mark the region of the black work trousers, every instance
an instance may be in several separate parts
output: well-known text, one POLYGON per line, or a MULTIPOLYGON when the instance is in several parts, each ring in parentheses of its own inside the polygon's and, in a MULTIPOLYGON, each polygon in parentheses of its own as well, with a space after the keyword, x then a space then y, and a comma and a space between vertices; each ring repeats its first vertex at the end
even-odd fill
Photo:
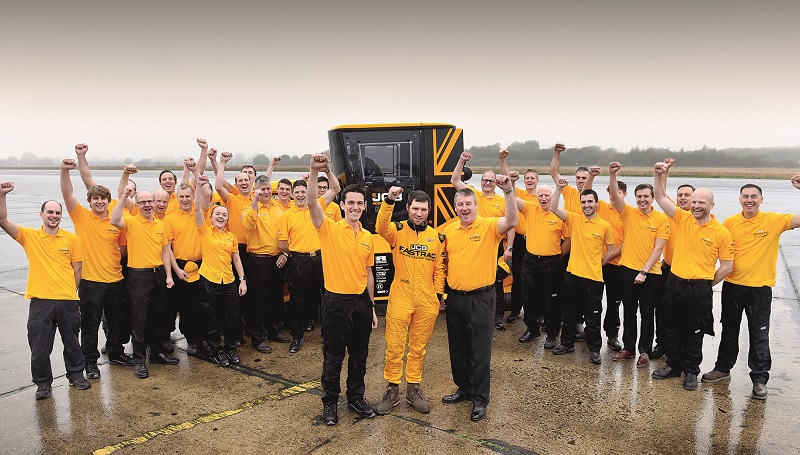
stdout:
MULTIPOLYGON (((321 318, 323 341, 323 367, 321 383, 323 390, 322 402, 327 404, 336 402, 341 392, 340 378, 345 353, 348 353, 348 370, 346 382, 346 394, 348 403, 364 398, 366 366, 370 337, 372 330, 372 322, 373 306, 366 289, 361 294, 340 294, 326 291, 323 301, 321 318)), ((487 322, 492 323, 488 317, 487 322)))
POLYGON ((525 236, 516 232, 513 244, 511 270, 512 274, 511 301, 509 308, 511 315, 518 315, 523 307, 525 298, 525 287, 522 269, 526 251, 526 245, 525 236))
POLYGON ((699 366, 702 361, 702 350, 703 338, 705 334, 714 335, 712 306, 713 302, 712 286, 710 280, 685 280, 671 273, 667 280, 664 292, 665 333, 668 341, 667 346, 667 363, 674 371, 699 374, 700 370, 699 366))
POLYGON ((544 315, 547 334, 551 336, 558 336, 562 321, 562 311, 561 302, 557 297, 558 282, 563 279, 562 272, 558 255, 548 256, 538 256, 526 252, 522 266, 522 273, 525 286, 524 315, 524 321, 529 330, 534 333, 539 333, 539 316, 544 315))
POLYGON ((621 271, 623 286, 623 306, 624 310, 623 325, 623 349, 632 352, 636 352, 638 335, 638 352, 651 354, 655 332, 655 311, 661 299, 661 277, 657 275, 647 275, 645 281, 640 284, 635 284, 635 278, 641 272, 621 265, 621 271), (639 325, 639 314, 641 319, 641 333, 639 334, 637 329, 639 325))
POLYGON ((80 327, 80 302, 76 300, 54 300, 33 298, 30 302, 28 322, 27 321, 28 340, 31 352, 31 366, 32 382, 38 385, 52 385, 53 377, 50 358, 53 348, 56 328, 58 328, 63 344, 63 356, 68 379, 72 380, 83 377, 84 357, 78 339, 78 334, 80 327))
POLYGON ((492 341, 494 326, 491 316, 495 308, 495 294, 491 288, 469 295, 463 295, 457 291, 449 291, 446 308, 446 317, 451 366, 453 380, 458 388, 458 392, 470 397, 474 405, 485 405, 489 402, 492 341))
MULTIPOLYGON (((193 344, 199 342, 203 337, 204 331, 201 326, 202 319, 200 313, 198 304, 199 298, 199 280, 190 283, 173 276, 175 285, 168 292, 168 302, 165 311, 166 312, 164 330, 162 337, 163 341, 169 341, 170 334, 175 328, 176 316, 180 313, 179 328, 181 333, 185 336, 187 343, 193 344)), ((182 270, 188 261, 176 259, 178 265, 182 270)), ((192 261, 197 264, 198 268, 202 265, 202 260, 192 261)))
POLYGON ((590 352, 599 352, 602 344, 600 331, 602 312, 603 282, 592 280, 574 275, 568 272, 564 276, 564 319, 561 336, 561 344, 565 346, 574 346, 575 340, 576 325, 583 320, 585 321, 586 342, 590 352))
POLYGON ((317 252, 314 257, 306 253, 293 253, 288 263, 288 280, 291 297, 291 302, 287 309, 291 327, 291 334, 294 339, 299 339, 303 338, 305 326, 311 321, 316 320, 319 314, 321 299, 321 291, 324 287, 324 281, 322 267, 321 253, 317 252))
POLYGON ((252 345, 256 346, 265 341, 268 336, 273 336, 277 334, 276 322, 280 321, 284 306, 283 297, 283 290, 285 279, 285 269, 277 267, 277 261, 280 255, 271 256, 250 254, 249 261, 249 282, 254 288, 249 288, 247 295, 251 295, 247 302, 246 307, 248 311, 246 318, 250 328, 252 345))
POLYGON ((228 284, 214 283, 201 276, 199 282, 199 300, 198 305, 204 317, 205 338, 212 353, 217 353, 222 347, 221 331, 225 333, 224 345, 226 353, 236 350, 236 342, 241 335, 241 318, 239 313, 238 292, 238 278, 228 284))
POLYGON ((769 377, 769 371, 771 367, 771 357, 769 345, 769 338, 772 292, 772 288, 766 286, 762 287, 752 287, 723 282, 722 293, 722 333, 715 370, 728 373, 735 363, 739 353, 739 335, 743 311, 747 317, 749 340, 748 365, 751 371, 750 376, 753 383, 767 384, 769 377))
POLYGON ((98 334, 104 312, 108 326, 106 345, 107 354, 110 359, 118 358, 124 351, 123 344, 127 342, 129 335, 126 331, 128 326, 123 321, 126 301, 122 281, 111 283, 99 282, 82 279, 79 284, 80 310, 81 321, 80 326, 81 349, 87 364, 96 364, 100 356, 98 349, 98 334))
POLYGON ((606 306, 605 315, 603 321, 603 328, 607 337, 618 337, 621 323, 619 309, 622 302, 623 294, 621 266, 612 264, 607 264, 602 267, 606 298, 606 306))
POLYGON ((160 335, 164 313, 163 302, 166 296, 166 276, 163 266, 153 268, 141 269, 129 268, 128 277, 128 289, 131 305, 132 340, 134 362, 138 364, 145 363, 148 345, 152 356, 163 352, 160 335))
MULTIPOLYGON (((495 309, 495 319, 499 318, 502 319, 506 310, 505 303, 505 292, 503 282, 510 274, 498 265, 496 268, 495 285, 496 304, 495 309)), ((501 241, 498 246, 498 259, 497 263, 499 264, 499 260, 504 254, 503 242, 501 241)), ((512 263, 513 265, 513 258, 512 263)))

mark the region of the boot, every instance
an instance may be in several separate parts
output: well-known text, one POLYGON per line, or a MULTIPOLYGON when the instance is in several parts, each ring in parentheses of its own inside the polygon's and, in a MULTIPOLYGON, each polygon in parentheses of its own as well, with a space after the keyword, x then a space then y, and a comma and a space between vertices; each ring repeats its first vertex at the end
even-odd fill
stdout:
POLYGON ((407 394, 406 399, 407 403, 411 405, 416 411, 423 413, 428 413, 430 410, 430 404, 428 400, 426 400, 422 392, 422 390, 418 384, 409 383, 407 386, 407 394))
POLYGON ((387 384, 386 390, 384 394, 381 402, 375 405, 375 412, 379 415, 385 415, 389 413, 393 407, 399 403, 399 389, 397 384, 387 384))

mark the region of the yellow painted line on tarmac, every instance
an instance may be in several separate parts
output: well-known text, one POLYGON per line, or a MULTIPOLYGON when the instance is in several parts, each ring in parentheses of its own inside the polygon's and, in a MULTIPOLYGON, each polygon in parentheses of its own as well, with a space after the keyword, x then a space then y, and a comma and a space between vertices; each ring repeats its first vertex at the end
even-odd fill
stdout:
POLYGON ((125 447, 143 444, 158 436, 174 434, 192 428, 199 425, 217 421, 230 416, 235 415, 261 404, 271 401, 277 401, 316 389, 321 388, 321 380, 316 380, 282 389, 278 392, 243 403, 237 408, 204 415, 198 417, 181 423, 168 425, 159 429, 153 430, 136 437, 111 445, 98 449, 93 452, 94 455, 104 455, 111 454, 125 447))

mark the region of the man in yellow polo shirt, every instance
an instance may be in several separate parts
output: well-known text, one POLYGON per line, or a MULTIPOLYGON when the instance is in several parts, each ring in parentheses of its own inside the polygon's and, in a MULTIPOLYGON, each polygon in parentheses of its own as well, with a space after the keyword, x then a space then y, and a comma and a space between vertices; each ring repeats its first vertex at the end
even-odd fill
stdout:
MULTIPOLYGON (((800 215, 785 214, 759 211, 763 200, 762 189, 756 184, 747 184, 741 187, 739 200, 743 212, 725 219, 723 224, 731 232, 734 250, 733 270, 725 279, 722 290, 722 332, 716 364, 713 370, 702 375, 702 382, 715 382, 730 378, 730 371, 737 359, 739 348, 739 333, 743 310, 747 316, 749 335, 748 365, 751 369, 750 376, 753 384, 752 398, 766 400, 771 358, 769 344, 769 336, 772 290, 776 282, 776 268, 780 237, 783 232, 800 227, 800 215)), ((800 190, 800 176, 796 176, 791 180, 794 187, 800 190)))
POLYGON ((655 335, 655 311, 661 300, 660 258, 670 232, 670 222, 665 214, 654 210, 652 205, 654 200, 653 187, 649 184, 638 184, 634 190, 636 208, 626 204, 617 184, 617 174, 621 167, 618 162, 611 162, 609 166, 609 196, 618 210, 624 226, 625 239, 619 263, 622 268, 623 304, 623 350, 614 356, 612 360, 621 361, 636 357, 638 312, 641 316, 641 331, 638 342, 639 357, 637 361, 637 367, 646 367, 649 363, 655 335))
MULTIPOLYGON (((332 182, 337 181, 333 184, 338 185, 338 180, 333 175, 330 179, 325 176, 320 175, 318 185, 318 197, 322 198, 329 189, 332 182)), ((332 201, 325 207, 325 215, 334 221, 338 222, 342 219, 341 210, 338 204, 332 201)), ((330 170, 328 170, 329 174, 330 170)), ((338 194, 337 190, 336 194, 338 194)))
POLYGON ((24 248, 29 262, 28 278, 25 298, 31 298, 27 328, 31 353, 31 365, 32 381, 37 385, 36 400, 48 398, 51 394, 51 387, 53 379, 50 358, 53 346, 56 325, 61 333, 66 374, 70 384, 82 391, 91 387, 90 382, 83 376, 84 356, 79 345, 78 334, 80 327, 80 310, 77 289, 80 281, 83 256, 81 243, 77 235, 59 228, 63 210, 59 203, 51 200, 43 204, 40 213, 43 225, 39 229, 21 227, 9 220, 6 197, 14 188, 13 182, 1 182, 0 187, 0 227, 24 248))
POLYGON ((123 322, 125 297, 119 245, 124 240, 118 228, 110 224, 108 205, 111 199, 110 190, 103 185, 95 185, 87 191, 87 199, 90 209, 81 206, 75 196, 69 171, 77 167, 74 159, 64 159, 61 164, 60 181, 61 191, 77 235, 81 238, 85 256, 82 268, 79 295, 81 302, 81 348, 85 358, 86 377, 94 380, 101 376, 97 363, 100 356, 98 349, 98 331, 101 325, 101 319, 104 313, 108 326, 106 345, 110 365, 134 365, 132 357, 124 353, 123 343, 127 342, 128 335, 124 330, 130 325, 123 322))
POLYGON ((154 195, 148 191, 142 191, 135 195, 139 214, 123 216, 123 209, 127 199, 135 194, 133 185, 129 184, 111 215, 111 224, 123 231, 128 240, 128 288, 131 304, 133 355, 136 366, 135 375, 142 380, 150 375, 145 362, 148 345, 150 349, 150 363, 174 365, 178 363, 178 359, 170 357, 164 352, 160 336, 160 324, 164 317, 164 300, 167 288, 171 288, 174 284, 171 274, 171 257, 164 223, 154 217, 154 195))
POLYGON ((458 388, 454 394, 443 397, 444 404, 472 400, 471 420, 476 421, 484 419, 489 400, 492 341, 492 315, 495 311, 496 299, 494 290, 497 264, 497 248, 504 235, 517 225, 517 204, 510 178, 504 175, 495 176, 496 185, 502 189, 505 196, 505 216, 484 218, 478 215, 478 204, 474 192, 468 188, 459 189, 454 196, 454 207, 459 218, 459 223, 452 223, 445 229, 448 270, 447 276, 448 296, 446 311, 451 367, 454 382, 458 388))
POLYGON ((586 340, 590 353, 590 362, 598 366, 601 362, 600 351, 602 344, 600 329, 602 311, 603 283, 603 267, 615 253, 613 227, 596 214, 598 199, 597 193, 591 189, 583 190, 580 196, 583 214, 568 212, 558 207, 559 192, 568 185, 567 179, 558 180, 556 191, 553 196, 552 209, 554 214, 569 225, 571 229, 571 252, 564 283, 565 297, 564 319, 561 336, 561 344, 553 349, 555 356, 574 351, 576 325, 582 319, 586 321, 586 340))
MULTIPOLYGON (((349 408, 361 416, 370 418, 375 416, 375 410, 365 399, 365 385, 364 381, 371 330, 377 327, 378 321, 374 308, 374 278, 372 270, 374 262, 374 247, 372 234, 362 227, 359 220, 366 207, 366 194, 362 188, 356 185, 349 185, 343 191, 340 205, 345 213, 343 221, 335 222, 326 217, 321 204, 311 204, 309 208, 312 223, 318 231, 321 244, 325 288, 324 303, 322 311, 323 359, 322 385, 323 391, 323 421, 328 425, 335 425, 338 421, 338 399, 340 392, 340 376, 345 351, 348 355, 347 399, 349 408)), ((317 187, 319 171, 328 167, 329 158, 318 153, 311 158, 308 186, 317 187)), ((330 202, 326 192, 325 205, 330 202)))
POLYGON ((159 209, 156 213, 160 214, 162 220, 165 215, 169 214, 178 209, 178 205, 177 196, 175 192, 178 183, 177 178, 173 172, 169 170, 162 170, 159 175, 159 184, 161 185, 161 189, 166 193, 166 196, 153 193, 157 196, 156 199, 158 205, 160 200, 166 200, 166 205, 163 210, 163 215, 159 209))
POLYGON ((666 166, 660 161, 654 167, 655 176, 654 181, 655 199, 672 221, 677 240, 671 272, 666 284, 663 298, 666 334, 668 339, 667 366, 652 373, 654 379, 666 379, 685 375, 683 386, 685 390, 696 390, 698 386, 697 376, 700 371, 703 338, 705 334, 714 335, 712 305, 712 287, 723 280, 732 271, 734 255, 732 235, 711 213, 714 203, 713 193, 708 188, 699 188, 692 194, 690 202, 691 212, 678 208, 666 194, 665 174, 666 166), (718 261, 720 266, 714 270, 718 261))

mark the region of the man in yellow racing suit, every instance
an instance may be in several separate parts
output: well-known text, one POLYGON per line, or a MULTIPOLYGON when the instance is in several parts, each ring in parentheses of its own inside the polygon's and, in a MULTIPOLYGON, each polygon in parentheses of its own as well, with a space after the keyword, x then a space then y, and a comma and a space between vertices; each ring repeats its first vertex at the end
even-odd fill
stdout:
POLYGON ((403 222, 391 222, 395 202, 404 191, 399 187, 391 187, 380 208, 376 221, 376 230, 391 246, 395 270, 387 307, 385 340, 387 344, 384 374, 388 384, 382 401, 375 406, 376 414, 387 415, 399 402, 399 385, 403 372, 403 359, 407 338, 409 349, 406 365, 407 401, 415 410, 424 413, 430 412, 430 405, 423 395, 420 386, 425 349, 433 331, 445 282, 444 249, 444 236, 428 225, 428 217, 431 207, 431 199, 425 192, 418 190, 410 192, 407 199, 408 220, 403 222))

